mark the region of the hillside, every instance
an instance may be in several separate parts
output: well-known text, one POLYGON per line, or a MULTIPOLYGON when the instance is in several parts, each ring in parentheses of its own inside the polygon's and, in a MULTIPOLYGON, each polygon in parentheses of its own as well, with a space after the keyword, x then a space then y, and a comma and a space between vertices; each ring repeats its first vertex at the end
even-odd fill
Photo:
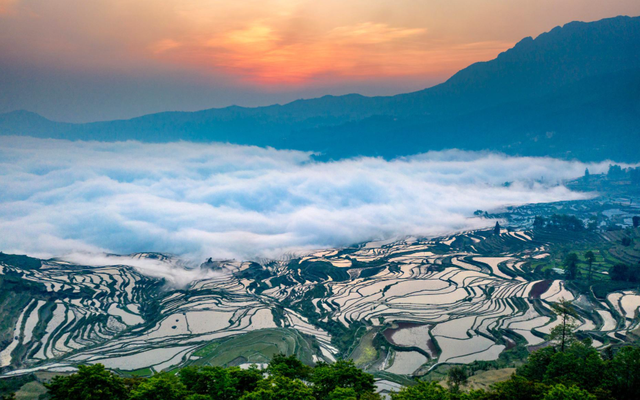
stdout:
MULTIPOLYGON (((453 364, 490 365, 494 368, 510 367, 535 349, 545 345, 558 320, 552 308, 560 299, 575 300, 577 337, 591 340, 597 349, 638 342, 640 296, 635 291, 640 281, 640 229, 628 225, 639 213, 638 202, 620 204, 614 195, 610 202, 600 199, 522 206, 484 217, 502 220, 507 228, 471 231, 440 238, 414 238, 354 245, 346 248, 324 250, 293 259, 260 261, 210 260, 199 266, 199 278, 180 288, 157 277, 146 276, 135 266, 139 261, 161 268, 181 268, 178 259, 156 253, 141 253, 128 256, 109 255, 108 265, 86 266, 56 259, 44 260, 0 253, 0 309, 4 316, 0 328, 0 376, 20 375, 33 371, 63 372, 84 363, 99 363, 127 374, 140 375, 195 363, 224 366, 244 366, 267 363, 277 353, 296 354, 305 364, 347 358, 379 378, 403 383, 408 377, 442 373, 453 364), (570 277, 566 259, 569 252, 576 254, 575 270, 570 277), (586 262, 589 250, 596 255, 591 265, 586 262)), ((607 184, 594 176, 593 184, 607 184)))
POLYGON ((288 104, 254 108, 232 107, 191 112, 167 112, 126 120, 79 124, 57 123, 28 112, 16 112, 0 115, 0 134, 72 139, 116 141, 130 139, 153 142, 182 140, 201 141, 220 141, 241 144, 319 151, 328 159, 364 155, 380 155, 388 158, 446 148, 499 150, 512 154, 557 156, 587 160, 611 158, 620 161, 639 161, 636 149, 640 141, 640 17, 617 17, 589 23, 573 22, 556 28, 535 38, 526 38, 493 60, 474 64, 462 70, 442 84, 418 92, 386 97, 367 97, 356 94, 295 101, 288 104))

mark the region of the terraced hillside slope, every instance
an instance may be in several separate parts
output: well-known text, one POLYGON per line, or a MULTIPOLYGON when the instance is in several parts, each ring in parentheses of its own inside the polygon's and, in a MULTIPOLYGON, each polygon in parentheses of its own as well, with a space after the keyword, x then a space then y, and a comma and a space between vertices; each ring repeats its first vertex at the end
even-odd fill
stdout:
POLYGON ((258 263, 232 260, 207 261, 198 268, 203 277, 179 289, 160 279, 146 276, 126 263, 138 258, 175 266, 179 261, 169 256, 153 253, 111 257, 113 266, 81 266, 58 260, 44 260, 0 254, 0 305, 3 315, 0 333, 0 366, 5 377, 40 370, 61 372, 73 370, 78 364, 100 363, 126 374, 145 375, 190 364, 239 365, 266 363, 276 353, 296 354, 307 363, 348 357, 380 378, 402 383, 403 376, 421 375, 447 365, 481 362, 508 364, 525 356, 528 350, 544 345, 550 330, 560 322, 550 306, 562 299, 572 301, 578 313, 578 336, 591 338, 598 348, 637 339, 639 296, 636 282, 612 280, 607 271, 617 262, 640 263, 640 228, 629 227, 634 215, 640 215, 639 207, 622 199, 598 199, 589 201, 525 206, 486 216, 500 217, 505 228, 468 232, 435 239, 411 238, 388 242, 372 242, 341 249, 319 251, 302 257, 258 263), (578 278, 567 279, 562 260, 569 251, 579 251, 578 278), (582 228, 573 230, 552 221, 565 220, 550 213, 571 214, 570 221, 584 221, 582 228), (597 253, 592 276, 586 282, 587 267, 583 255, 587 248, 597 253), (548 222, 534 226, 537 216, 548 222), (598 224, 588 226, 595 216, 598 224))

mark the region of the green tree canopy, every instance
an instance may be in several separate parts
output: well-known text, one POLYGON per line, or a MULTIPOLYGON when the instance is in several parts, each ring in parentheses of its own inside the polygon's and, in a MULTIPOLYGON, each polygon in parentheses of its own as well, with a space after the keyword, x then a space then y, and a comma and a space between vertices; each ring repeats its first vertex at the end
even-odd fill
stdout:
POLYGON ((187 394, 186 388, 177 376, 173 374, 165 372, 156 374, 138 385, 136 388, 131 391, 130 400, 184 400, 187 394))
POLYGON ((592 391, 601 385, 603 378, 603 372, 605 364, 597 350, 580 342, 576 342, 567 348, 565 352, 558 352, 552 356, 549 364, 546 369, 544 376, 543 382, 547 384, 556 384, 561 383, 568 386, 576 385, 587 390, 592 391))
POLYGON ((617 400, 626 400, 637 399, 640 392, 640 348, 636 347, 624 347, 617 352, 614 356, 607 364, 605 382, 604 387, 610 391, 617 400))
POLYGON ((617 263, 619 264, 616 264, 610 269, 609 274, 612 280, 620 281, 624 281, 628 279, 629 273, 629 268, 627 265, 622 263, 617 263))
POLYGON ((551 329, 549 337, 549 341, 557 342, 560 348, 560 351, 564 351, 575 339, 575 333, 577 326, 575 322, 578 316, 574 308, 571 304, 571 302, 561 298, 559 302, 552 305, 553 310, 560 320, 560 323, 551 329))
POLYGON ((236 390, 239 395, 253 391, 257 388, 258 383, 264 379, 262 371, 253 365, 247 369, 243 369, 238 367, 232 367, 228 368, 229 377, 235 386, 236 390))
POLYGON ((312 389, 299 379, 292 379, 282 375, 273 375, 267 379, 260 381, 257 386, 256 390, 246 394, 242 398, 242 400, 315 400, 312 389))
POLYGON ((567 387, 561 384, 557 384, 552 387, 545 395, 542 400, 597 400, 596 396, 576 386, 571 386, 567 387))
POLYGON ((554 347, 545 347, 530 354, 526 363, 517 369, 517 375, 532 381, 543 382, 547 368, 551 362, 552 358, 557 352, 554 347))
POLYGON ((269 364, 267 369, 270 374, 284 376, 291 379, 308 379, 312 369, 297 359, 295 355, 287 356, 284 354, 276 354, 274 356, 269 364))
POLYGON ((79 365, 78 372, 67 376, 55 376, 50 383, 45 385, 53 400, 123 400, 128 398, 128 393, 122 378, 105 369, 101 363, 89 366, 79 365))
POLYGON ((592 278, 593 266, 594 261, 595 263, 596 257, 594 253, 590 250, 585 253, 585 259, 587 262, 589 268, 588 271, 588 279, 590 282, 592 278))
POLYGON ((449 399, 449 394, 442 386, 435 382, 430 382, 422 381, 415 385, 404 387, 397 393, 391 393, 391 400, 444 400, 449 399))
POLYGON ((357 394, 353 388, 348 388, 338 387, 331 391, 328 396, 328 400, 358 400, 357 394))
POLYGON ((195 366, 182 368, 179 373, 180 379, 190 393, 210 396, 212 399, 221 400, 234 400, 240 397, 236 387, 237 381, 230 376, 229 370, 221 367, 203 366, 205 367, 195 366))
POLYGON ((527 379, 521 376, 513 375, 509 380, 492 385, 491 392, 485 397, 490 400, 541 400, 548 389, 548 386, 539 382, 527 379))
POLYGON ((567 279, 573 280, 577 278, 578 272, 578 265, 579 259, 576 253, 568 253, 564 260, 564 264, 566 268, 566 273, 567 279))
POLYGON ((461 385, 466 385, 468 381, 468 377, 467 373, 465 369, 461 367, 452 367, 448 372, 447 377, 447 381, 449 385, 454 391, 458 391, 461 385))
POLYGON ((317 398, 325 398, 338 387, 353 389, 358 397, 365 393, 373 393, 375 389, 375 380, 373 375, 366 373, 356 366, 352 360, 346 361, 342 359, 332 364, 319 363, 314 369, 311 379, 314 385, 314 392, 317 398))

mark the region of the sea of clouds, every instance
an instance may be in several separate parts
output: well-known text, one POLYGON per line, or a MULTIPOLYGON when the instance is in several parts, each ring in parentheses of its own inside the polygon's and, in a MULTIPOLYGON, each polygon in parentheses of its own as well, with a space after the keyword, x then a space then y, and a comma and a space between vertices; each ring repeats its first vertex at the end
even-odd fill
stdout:
POLYGON ((587 195, 570 191, 560 183, 581 176, 588 166, 592 174, 606 171, 610 163, 587 164, 547 158, 509 157, 501 154, 452 151, 435 152, 389 161, 377 158, 360 158, 328 162, 315 162, 311 153, 222 144, 178 143, 152 144, 129 141, 115 143, 85 142, 0 136, 0 252, 28 254, 39 257, 67 256, 79 261, 78 254, 157 252, 176 254, 187 260, 200 261, 208 257, 246 259, 261 257, 276 258, 289 253, 411 235, 436 235, 489 226, 495 222, 473 217, 474 210, 489 210, 508 205, 581 199, 587 195))

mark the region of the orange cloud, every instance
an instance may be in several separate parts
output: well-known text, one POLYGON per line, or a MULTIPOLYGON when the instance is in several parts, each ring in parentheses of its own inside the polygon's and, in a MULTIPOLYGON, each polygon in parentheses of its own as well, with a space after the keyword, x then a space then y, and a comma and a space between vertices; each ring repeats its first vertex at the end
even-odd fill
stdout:
POLYGON ((181 43, 171 39, 164 39, 151 44, 148 49, 152 53, 158 55, 179 47, 182 45, 181 43))
POLYGON ((328 39, 333 39, 351 44, 357 43, 366 44, 370 44, 383 43, 418 35, 425 33, 427 29, 394 28, 382 23, 365 22, 356 25, 339 27, 332 29, 328 34, 328 39))
POLYGON ((473 62, 491 59, 525 36, 533 36, 574 19, 592 20, 619 14, 639 14, 640 4, 637 0, 564 0, 562 8, 557 9, 557 0, 539 0, 526 5, 501 0, 440 2, 405 0, 382 1, 352 0, 346 3, 342 0, 252 0, 230 1, 192 0, 93 0, 89 2, 74 0, 39 1, 0 0, 0 12, 12 17, 2 19, 0 26, 0 54, 18 63, 26 61, 58 68, 86 71, 115 71, 126 74, 170 73, 203 75, 230 83, 241 82, 276 89, 281 85, 314 86, 369 79, 375 87, 380 80, 420 82, 442 80, 473 62), (558 12, 548 13, 552 6, 558 12))
POLYGON ((476 60, 492 58, 512 43, 492 42, 464 46, 452 51, 449 45, 433 46, 426 35, 427 29, 395 27, 382 23, 366 22, 336 27, 320 32, 303 35, 293 39, 274 26, 261 20, 241 28, 218 33, 212 37, 198 37, 186 42, 162 40, 151 46, 153 55, 163 60, 184 64, 197 68, 222 71, 242 81, 270 85, 280 84, 293 85, 330 78, 367 79, 373 77, 393 77, 426 74, 462 67, 476 60))
POLYGON ((19 1, 17 0, 0 0, 0 16, 3 15, 8 15, 12 13, 14 5, 19 1))
MULTIPOLYGON (((278 41, 279 38, 271 27, 258 23, 259 24, 252 25, 244 29, 234 30, 229 32, 224 35, 225 41, 231 45, 258 45, 278 41)), ((216 41, 211 41, 214 46, 216 41)))

